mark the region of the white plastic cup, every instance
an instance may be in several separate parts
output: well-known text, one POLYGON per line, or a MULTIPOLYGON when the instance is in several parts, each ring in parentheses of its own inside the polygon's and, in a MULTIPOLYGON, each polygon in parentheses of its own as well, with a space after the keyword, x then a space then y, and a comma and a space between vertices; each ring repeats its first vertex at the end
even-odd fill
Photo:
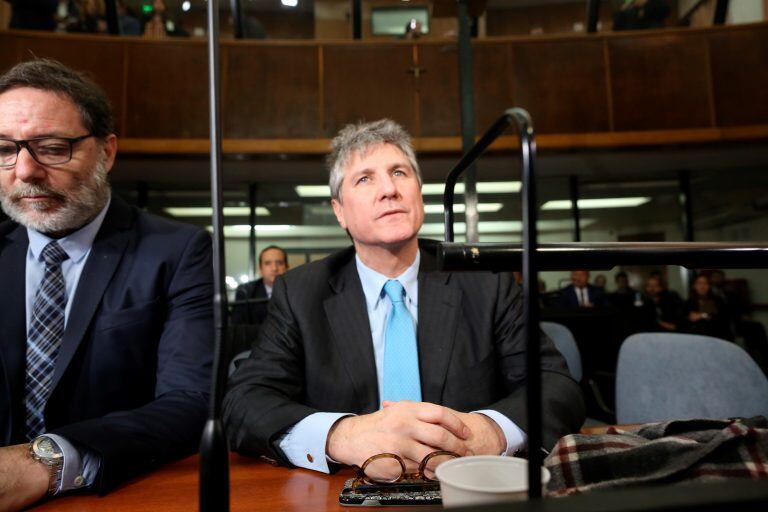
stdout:
MULTIPOLYGON (((468 456, 454 459, 443 463, 436 468, 436 476, 439 481, 444 507, 456 507, 508 501, 521 501, 527 499, 528 481, 528 461, 522 458, 499 456, 468 456)), ((550 478, 550 472, 542 466, 542 487, 547 484, 550 478)))

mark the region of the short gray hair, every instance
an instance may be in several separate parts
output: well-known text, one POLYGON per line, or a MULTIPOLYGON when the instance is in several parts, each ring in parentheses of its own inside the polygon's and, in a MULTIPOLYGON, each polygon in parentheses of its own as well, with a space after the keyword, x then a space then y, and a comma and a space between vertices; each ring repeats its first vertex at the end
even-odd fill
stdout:
POLYGON ((344 176, 344 169, 349 163, 355 153, 364 152, 375 146, 386 143, 394 145, 405 155, 416 174, 420 187, 422 183, 422 177, 411 142, 411 137, 401 125, 389 119, 383 119, 367 123, 361 122, 350 124, 341 129, 331 143, 331 151, 326 160, 329 171, 329 185, 332 198, 341 202, 341 188, 344 176))

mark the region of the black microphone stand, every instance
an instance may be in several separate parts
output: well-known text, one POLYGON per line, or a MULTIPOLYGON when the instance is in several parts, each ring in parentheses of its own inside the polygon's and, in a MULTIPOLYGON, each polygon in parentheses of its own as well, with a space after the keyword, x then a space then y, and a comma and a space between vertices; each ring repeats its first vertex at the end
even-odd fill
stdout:
POLYGON ((201 512, 225 512, 229 510, 229 448, 221 417, 222 399, 226 375, 224 367, 226 360, 224 347, 227 331, 227 300, 225 284, 223 222, 223 201, 221 171, 221 143, 222 135, 220 115, 219 19, 218 0, 208 0, 208 42, 209 76, 210 146, 213 246, 214 298, 214 354, 209 415, 202 435, 200 447, 200 473, 199 508, 201 512))

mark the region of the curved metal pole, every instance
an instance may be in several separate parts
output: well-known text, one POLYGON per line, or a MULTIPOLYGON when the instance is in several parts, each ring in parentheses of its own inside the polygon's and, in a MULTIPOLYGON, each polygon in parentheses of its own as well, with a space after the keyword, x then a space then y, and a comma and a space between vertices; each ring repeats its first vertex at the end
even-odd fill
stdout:
POLYGON ((454 232, 453 225, 454 215, 453 208, 455 184, 461 175, 487 148, 494 141, 507 129, 514 119, 514 112, 518 110, 525 112, 521 109, 509 109, 501 116, 470 150, 466 152, 455 167, 451 170, 447 176, 443 198, 444 208, 444 216, 445 238, 447 242, 454 242, 454 232))
POLYGON ((227 327, 227 300, 225 283, 223 217, 223 202, 221 168, 221 145, 222 135, 220 113, 219 18, 218 0, 208 0, 208 27, 210 143, 211 188, 213 239, 214 304, 214 354, 209 415, 202 435, 200 449, 200 510, 204 512, 225 512, 229 510, 229 449, 221 418, 222 395, 224 390, 226 357, 224 349, 227 327))
POLYGON ((543 460, 541 449, 542 439, 540 352, 538 279, 537 264, 537 235, 536 231, 537 209, 534 168, 536 148, 531 120, 528 112, 520 108, 514 108, 506 111, 465 155, 448 175, 444 193, 445 238, 447 243, 454 240, 453 221, 453 203, 455 183, 462 172, 470 166, 506 129, 510 124, 515 124, 520 138, 523 193, 522 197, 523 213, 523 302, 524 334, 526 341, 528 443, 529 450, 528 493, 530 499, 541 497, 541 467, 543 460))

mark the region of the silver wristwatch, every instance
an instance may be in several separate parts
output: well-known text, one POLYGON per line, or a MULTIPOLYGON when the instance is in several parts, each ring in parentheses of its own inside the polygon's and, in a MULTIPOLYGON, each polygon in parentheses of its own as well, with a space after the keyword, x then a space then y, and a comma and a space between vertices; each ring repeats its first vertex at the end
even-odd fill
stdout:
POLYGON ((48 496, 53 495, 59 487, 62 478, 63 466, 63 452, 57 443, 50 437, 45 435, 41 435, 32 440, 29 446, 29 451, 30 455, 34 460, 47 466, 49 471, 49 477, 48 496))

